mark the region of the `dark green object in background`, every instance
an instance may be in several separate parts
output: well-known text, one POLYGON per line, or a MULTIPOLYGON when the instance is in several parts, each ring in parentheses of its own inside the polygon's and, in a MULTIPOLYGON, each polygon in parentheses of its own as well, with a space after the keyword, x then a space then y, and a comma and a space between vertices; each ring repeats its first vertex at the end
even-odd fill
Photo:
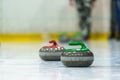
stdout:
POLYGON ((61 60, 64 65, 68 67, 86 67, 90 66, 93 62, 94 60, 94 56, 92 52, 87 48, 83 42, 70 42, 69 45, 72 46, 81 45, 81 48, 75 49, 67 49, 62 53, 61 60))
POLYGON ((78 32, 76 32, 71 40, 72 41, 78 42, 79 41, 83 41, 83 38, 82 33, 78 32))
POLYGON ((59 41, 62 43, 67 43, 71 40, 69 36, 68 37, 67 33, 62 33, 59 37, 59 41))

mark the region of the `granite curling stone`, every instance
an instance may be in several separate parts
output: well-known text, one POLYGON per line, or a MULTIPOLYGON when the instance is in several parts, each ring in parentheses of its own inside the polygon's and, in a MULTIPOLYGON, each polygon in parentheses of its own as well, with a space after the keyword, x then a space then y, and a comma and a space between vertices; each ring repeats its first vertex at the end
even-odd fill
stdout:
POLYGON ((71 40, 69 36, 67 36, 67 33, 62 33, 59 37, 59 42, 63 43, 67 43, 71 40))
POLYGON ((83 41, 83 37, 81 33, 78 32, 76 33, 75 34, 71 40, 73 42, 83 41))
POLYGON ((60 57, 63 51, 64 51, 64 47, 59 46, 56 42, 57 41, 52 40, 48 42, 54 44, 51 46, 44 46, 39 50, 39 54, 40 58, 46 61, 59 61, 60 59, 60 57))
POLYGON ((61 60, 64 65, 68 67, 88 67, 92 64, 94 60, 94 56, 92 52, 87 48, 86 47, 84 43, 82 42, 70 42, 69 45, 81 45, 81 48, 79 49, 80 48, 76 49, 67 49, 63 52, 61 56, 61 60))

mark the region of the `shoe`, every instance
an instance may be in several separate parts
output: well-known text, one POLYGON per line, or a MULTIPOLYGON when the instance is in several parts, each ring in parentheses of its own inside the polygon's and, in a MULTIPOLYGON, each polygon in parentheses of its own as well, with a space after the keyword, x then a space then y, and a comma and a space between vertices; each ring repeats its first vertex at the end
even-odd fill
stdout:
POLYGON ((116 37, 114 36, 110 36, 109 39, 114 39, 116 37))
POLYGON ((120 40, 120 36, 119 36, 115 39, 120 40))

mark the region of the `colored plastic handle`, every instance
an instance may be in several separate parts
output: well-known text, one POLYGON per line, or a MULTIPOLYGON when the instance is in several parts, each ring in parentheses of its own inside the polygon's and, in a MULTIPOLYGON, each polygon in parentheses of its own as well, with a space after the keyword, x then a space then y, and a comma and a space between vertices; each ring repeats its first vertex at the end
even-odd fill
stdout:
MULTIPOLYGON (((62 46, 60 46, 59 46, 55 40, 52 40, 48 42, 52 44, 51 46, 45 46, 42 48, 57 48, 62 46)), ((64 47, 62 47, 62 48, 63 48, 64 47)))
POLYGON ((81 45, 81 49, 79 50, 84 51, 88 51, 89 50, 85 45, 83 42, 69 42, 69 45, 72 46, 81 45))
POLYGON ((54 47, 58 46, 57 42, 55 40, 52 40, 48 42, 54 44, 50 47, 54 47))

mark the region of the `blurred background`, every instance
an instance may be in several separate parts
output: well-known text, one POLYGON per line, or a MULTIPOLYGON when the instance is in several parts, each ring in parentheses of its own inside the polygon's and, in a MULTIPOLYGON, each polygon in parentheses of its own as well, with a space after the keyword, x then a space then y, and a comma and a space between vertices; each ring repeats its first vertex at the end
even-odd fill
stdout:
MULTIPOLYGON (((47 80, 120 80, 120 40, 120 24, 119 26, 120 20, 120 0, 0 0, 0 79, 3 80, 40 80, 38 79, 47 80), (68 41, 84 41, 86 45, 94 54, 94 62, 90 67, 86 68, 70 68, 64 67, 60 61, 56 62, 43 61, 39 56, 39 51, 42 46, 50 45, 48 41, 52 39, 64 43, 58 45, 63 46, 67 49, 73 47, 68 45, 68 41)), ((80 46, 74 46, 79 48, 80 46)))
MULTIPOLYGON (((80 15, 82 12, 79 12, 78 9, 77 5, 82 5, 76 2, 78 1, 72 0, 39 0, 0 0, 0 41, 39 41, 43 40, 54 39, 58 40, 60 35, 64 33, 65 36, 72 37, 78 33, 84 36, 81 37, 87 36, 83 34, 83 28, 82 30, 79 24, 80 22, 81 17, 80 19, 79 13, 80 15)), ((91 24, 90 31, 87 35, 90 37, 85 40, 108 40, 111 35, 111 3, 113 0, 96 0, 93 5, 89 6, 91 11, 90 13, 91 15, 90 20, 91 18, 91 24)), ((117 28, 115 32, 115 34, 119 33, 117 28)), ((83 13, 84 14, 85 13, 83 10, 83 13)), ((83 24, 85 24, 84 21, 83 24)))

